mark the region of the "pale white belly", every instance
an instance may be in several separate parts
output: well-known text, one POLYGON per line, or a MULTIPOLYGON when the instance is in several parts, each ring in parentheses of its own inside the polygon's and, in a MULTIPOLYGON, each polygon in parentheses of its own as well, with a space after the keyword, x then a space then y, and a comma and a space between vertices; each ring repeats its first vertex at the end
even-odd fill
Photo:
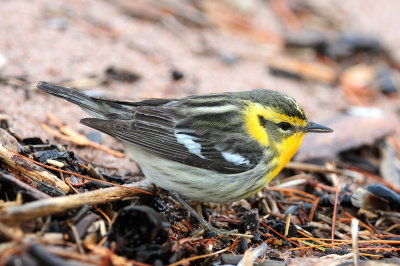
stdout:
POLYGON ((138 163, 146 177, 157 186, 167 190, 173 190, 177 192, 186 199, 208 202, 223 203, 236 201, 242 198, 251 192, 255 192, 264 187, 266 183, 265 178, 263 178, 265 169, 259 165, 253 169, 244 173, 236 174, 223 174, 191 166, 168 160, 146 151, 134 145, 125 143, 134 160, 138 163))

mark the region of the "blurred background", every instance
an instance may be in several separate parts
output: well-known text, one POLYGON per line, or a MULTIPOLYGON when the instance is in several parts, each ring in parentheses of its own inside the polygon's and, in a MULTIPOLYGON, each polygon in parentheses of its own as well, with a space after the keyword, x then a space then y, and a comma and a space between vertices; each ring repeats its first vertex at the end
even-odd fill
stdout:
MULTIPOLYGON (((0 110, 22 138, 35 136, 51 140, 53 135, 41 125, 47 118, 46 113, 51 113, 61 122, 107 145, 123 149, 115 140, 97 134, 77 122, 86 115, 78 107, 35 90, 36 81, 42 80, 76 88, 116 99, 133 100, 152 97, 181 97, 193 94, 266 88, 281 91, 297 99, 311 120, 334 128, 335 133, 328 136, 307 136, 305 148, 295 157, 300 160, 312 160, 316 158, 333 158, 343 151, 372 143, 391 134, 391 146, 399 151, 399 127, 400 107, 399 103, 400 38, 398 13, 400 2, 393 0, 378 1, 370 0, 323 1, 313 0, 232 0, 221 1, 203 0, 160 1, 156 0, 114 1, 75 0, 56 1, 31 0, 0 1, 0 90, 0 110)), ((83 157, 128 171, 123 160, 116 160, 110 155, 82 150, 83 157)))

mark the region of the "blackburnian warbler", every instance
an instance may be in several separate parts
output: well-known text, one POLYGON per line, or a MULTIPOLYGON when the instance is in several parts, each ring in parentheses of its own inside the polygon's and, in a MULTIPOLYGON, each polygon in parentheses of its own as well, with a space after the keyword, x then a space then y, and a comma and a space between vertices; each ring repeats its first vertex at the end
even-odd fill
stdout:
POLYGON ((216 94, 194 95, 179 99, 149 99, 137 102, 115 101, 91 97, 75 90, 40 81, 37 87, 48 93, 65 99, 82 107, 92 114, 95 118, 83 118, 81 123, 112 136, 123 142, 146 176, 156 185, 169 191, 173 191, 187 199, 204 202, 225 203, 236 201, 259 191, 278 174, 299 148, 305 134, 311 132, 332 132, 330 128, 308 121, 304 112, 294 99, 276 91, 261 89, 242 92, 229 92, 216 94))

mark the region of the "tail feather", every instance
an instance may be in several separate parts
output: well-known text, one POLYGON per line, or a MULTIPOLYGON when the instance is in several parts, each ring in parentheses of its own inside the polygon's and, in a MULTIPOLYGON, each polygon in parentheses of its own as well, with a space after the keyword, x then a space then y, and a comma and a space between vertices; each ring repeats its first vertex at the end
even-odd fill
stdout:
POLYGON ((99 118, 107 118, 130 119, 132 116, 132 107, 128 107, 116 102, 109 100, 104 100, 97 98, 91 97, 77 90, 71 88, 59 86, 51 83, 41 81, 37 84, 37 88, 45 92, 50 94, 67 100, 78 105, 88 112, 92 115, 99 118))

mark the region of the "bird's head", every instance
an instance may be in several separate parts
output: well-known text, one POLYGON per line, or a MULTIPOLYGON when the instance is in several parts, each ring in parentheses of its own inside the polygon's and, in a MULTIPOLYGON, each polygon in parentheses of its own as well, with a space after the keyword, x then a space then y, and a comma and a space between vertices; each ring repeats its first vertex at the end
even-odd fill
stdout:
POLYGON ((311 132, 320 133, 332 132, 332 129, 307 120, 306 116, 303 110, 293 98, 275 91, 265 90, 257 90, 252 93, 251 98, 247 103, 244 113, 247 132, 257 141, 263 146, 274 149, 282 156, 281 160, 285 163, 293 156, 300 146, 304 135, 311 132))

